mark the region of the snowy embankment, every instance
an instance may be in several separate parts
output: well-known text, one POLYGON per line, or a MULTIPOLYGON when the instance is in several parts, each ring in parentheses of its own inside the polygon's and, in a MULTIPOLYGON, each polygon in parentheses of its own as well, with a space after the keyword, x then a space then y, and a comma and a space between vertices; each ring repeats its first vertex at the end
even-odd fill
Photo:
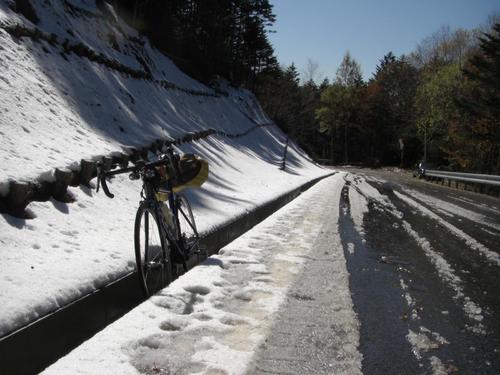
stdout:
MULTIPOLYGON (((219 95, 212 89, 186 76, 169 60, 115 16, 111 8, 98 9, 92 0, 53 0, 48 2, 32 2, 39 20, 36 25, 11 10, 12 1, 0 2, 0 161, 0 194, 5 195, 8 180, 52 180, 54 168, 78 168, 79 160, 122 151, 127 147, 142 147, 159 138, 175 137, 211 128, 223 133, 236 134, 270 121, 250 92, 223 86, 228 95, 219 95), (80 45, 120 64, 105 64, 68 51, 67 45, 80 45), (42 38, 18 37, 7 31, 13 24, 54 37, 51 43, 42 38), (124 67, 140 72, 149 71, 147 80, 123 73, 124 67)), ((131 271, 134 267, 132 227, 141 185, 121 175, 111 181, 110 188, 116 197, 112 200, 90 188, 82 186, 68 189, 76 201, 68 204, 51 199, 47 202, 33 202, 28 207, 34 219, 18 219, 6 214, 0 215, 0 336, 19 328, 131 271)), ((286 136, 276 126, 265 126, 239 138, 212 136, 177 148, 177 152, 194 152, 208 159, 211 171, 209 180, 200 190, 187 192, 201 233, 205 232, 317 177, 330 172, 318 167, 293 143, 288 147, 287 171, 279 171, 286 136)))
POLYGON ((316 240, 324 232, 332 232, 335 236, 327 254, 331 272, 327 277, 335 280, 331 295, 334 300, 332 321, 343 329, 343 335, 332 335, 329 345, 337 351, 335 358, 328 358, 331 373, 361 373, 361 356, 357 349, 359 344, 359 323, 353 310, 344 255, 337 229, 339 200, 343 182, 341 173, 320 182, 291 203, 224 248, 221 253, 210 258, 203 264, 180 278, 156 295, 102 331, 47 369, 46 374, 89 373, 106 373, 110 369, 119 374, 154 373, 174 374, 203 373, 245 374, 255 353, 264 341, 275 322, 277 310, 283 302, 292 283, 296 282, 303 264, 309 259, 316 240))

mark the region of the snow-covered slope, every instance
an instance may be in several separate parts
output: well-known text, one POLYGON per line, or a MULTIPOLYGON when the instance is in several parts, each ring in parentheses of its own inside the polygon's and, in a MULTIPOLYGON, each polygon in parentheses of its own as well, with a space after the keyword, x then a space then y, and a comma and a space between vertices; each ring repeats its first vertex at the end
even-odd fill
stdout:
MULTIPOLYGON (((270 122, 251 92, 224 86, 225 96, 183 74, 170 60, 151 47, 149 43, 117 18, 110 7, 99 9, 93 0, 66 0, 32 1, 39 21, 36 25, 11 9, 13 1, 0 0, 0 194, 5 195, 8 180, 51 179, 54 168, 78 168, 79 160, 120 151, 125 147, 146 145, 159 138, 173 137, 210 128, 227 133, 242 133, 256 125, 270 122)), ((117 197, 111 200, 84 186, 70 188, 76 202, 68 204, 55 201, 33 202, 28 207, 35 218, 31 220, 18 219, 6 214, 0 216, 0 336, 29 322, 130 271, 134 266, 132 238, 132 224, 141 186, 125 177, 114 179, 110 187, 117 197)), ((200 190, 188 192, 202 233, 310 180, 327 172, 313 164, 303 152, 293 144, 289 145, 286 171, 278 170, 286 137, 276 126, 265 126, 239 138, 214 136, 179 147, 178 152, 195 152, 210 161, 210 179, 200 190)))
POLYGON ((183 89, 213 95, 214 91, 190 78, 177 69, 170 60, 150 47, 146 39, 142 39, 122 22, 111 23, 88 1, 53 0, 49 2, 34 2, 40 21, 36 26, 14 12, 4 3, 0 5, 0 43, 2 47, 0 57, 0 90, 2 120, 1 129, 3 142, 0 146, 0 182, 10 178, 36 177, 51 167, 66 167, 81 159, 120 150, 122 146, 143 146, 158 138, 211 128, 237 133, 254 125, 244 115, 261 115, 255 121, 268 122, 250 93, 233 90, 228 97, 219 97, 188 94, 175 89, 162 87, 158 82, 164 81, 183 89), (74 53, 65 52, 69 46, 86 46, 97 54, 101 53, 110 61, 118 62, 115 68, 110 68, 108 63, 97 63, 74 53), (39 30, 43 36, 57 35, 54 44, 31 37, 14 37, 7 32, 14 25, 22 25, 29 30, 39 30), (118 71, 123 66, 142 73, 149 69, 150 79, 137 79, 118 71))

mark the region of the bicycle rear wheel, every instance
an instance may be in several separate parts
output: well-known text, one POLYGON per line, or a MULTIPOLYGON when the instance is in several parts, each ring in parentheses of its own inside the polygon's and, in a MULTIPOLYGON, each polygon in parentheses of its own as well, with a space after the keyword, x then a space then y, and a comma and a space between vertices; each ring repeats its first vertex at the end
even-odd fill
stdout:
POLYGON ((139 208, 136 215, 134 237, 136 261, 140 285, 146 297, 150 296, 162 288, 170 281, 171 273, 171 263, 168 254, 168 243, 164 238, 157 220, 157 216, 154 211, 143 203, 139 208))
POLYGON ((190 205, 187 199, 179 193, 177 197, 178 201, 178 221, 179 219, 178 237, 182 242, 187 256, 197 253, 199 253, 199 237, 193 213, 190 205))

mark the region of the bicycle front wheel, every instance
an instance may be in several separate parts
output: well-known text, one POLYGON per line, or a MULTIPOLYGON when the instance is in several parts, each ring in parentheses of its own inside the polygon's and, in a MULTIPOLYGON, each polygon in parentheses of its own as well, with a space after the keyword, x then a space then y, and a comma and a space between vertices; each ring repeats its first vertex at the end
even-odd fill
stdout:
POLYGON ((167 255, 168 245, 162 234, 157 217, 153 209, 144 204, 139 207, 136 215, 134 237, 137 268, 140 285, 146 297, 150 296, 165 286, 170 279, 171 275, 171 262, 167 255))

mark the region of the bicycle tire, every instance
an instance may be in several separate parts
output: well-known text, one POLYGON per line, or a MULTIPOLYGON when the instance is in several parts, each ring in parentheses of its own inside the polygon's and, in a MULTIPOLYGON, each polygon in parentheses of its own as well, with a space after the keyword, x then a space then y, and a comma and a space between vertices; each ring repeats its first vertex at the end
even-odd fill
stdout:
POLYGON ((178 237, 183 243, 184 247, 188 254, 185 255, 189 256, 195 253, 199 254, 199 235, 197 229, 196 224, 192 210, 188 200, 184 195, 178 194, 179 203, 178 210, 178 237))
POLYGON ((167 284, 171 280, 172 272, 172 266, 169 257, 169 249, 167 241, 162 234, 161 228, 158 222, 157 216, 152 208, 143 202, 137 210, 134 229, 134 240, 137 269, 140 285, 146 298, 148 298, 167 284))

